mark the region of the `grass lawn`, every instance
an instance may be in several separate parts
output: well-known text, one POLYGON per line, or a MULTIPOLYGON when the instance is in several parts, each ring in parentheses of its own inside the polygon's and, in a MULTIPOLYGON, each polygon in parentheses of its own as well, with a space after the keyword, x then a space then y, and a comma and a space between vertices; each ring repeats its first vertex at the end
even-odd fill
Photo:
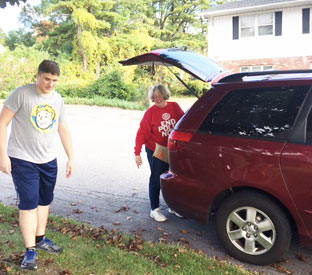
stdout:
POLYGON ((223 260, 211 259, 204 254, 187 248, 182 246, 148 242, 143 240, 139 234, 131 236, 124 235, 117 231, 109 231, 102 227, 98 228, 94 228, 88 225, 64 218, 53 216, 49 217, 47 236, 54 240, 57 244, 61 244, 65 249, 61 255, 50 254, 44 251, 38 251, 39 257, 37 271, 26 271, 19 268, 23 256, 24 248, 23 242, 18 225, 18 212, 17 208, 10 206, 6 206, 0 203, 0 274, 46 274, 50 275, 55 274, 69 275, 114 274, 194 274, 227 274, 231 275, 240 274, 251 274, 240 266, 232 265, 223 260))

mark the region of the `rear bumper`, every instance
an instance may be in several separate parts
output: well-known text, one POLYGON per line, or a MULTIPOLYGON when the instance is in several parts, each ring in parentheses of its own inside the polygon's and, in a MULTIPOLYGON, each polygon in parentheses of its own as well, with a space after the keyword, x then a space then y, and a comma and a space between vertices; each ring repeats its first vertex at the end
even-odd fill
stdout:
POLYGON ((164 199, 169 207, 179 213, 185 217, 192 218, 198 220, 202 222, 207 222, 208 217, 209 199, 205 197, 204 201, 200 195, 199 196, 200 190, 198 187, 199 183, 191 179, 179 176, 171 171, 169 171, 161 175, 160 180, 161 184, 161 188, 164 199))

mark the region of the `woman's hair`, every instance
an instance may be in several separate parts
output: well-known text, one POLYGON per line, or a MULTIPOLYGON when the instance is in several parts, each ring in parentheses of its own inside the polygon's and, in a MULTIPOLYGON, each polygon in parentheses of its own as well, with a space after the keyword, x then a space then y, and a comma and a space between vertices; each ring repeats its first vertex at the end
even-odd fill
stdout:
POLYGON ((156 90, 158 90, 161 95, 162 95, 165 100, 168 100, 170 96, 170 92, 168 88, 161 84, 157 84, 159 85, 155 85, 149 92, 149 99, 152 100, 153 103, 154 101, 153 97, 156 90))

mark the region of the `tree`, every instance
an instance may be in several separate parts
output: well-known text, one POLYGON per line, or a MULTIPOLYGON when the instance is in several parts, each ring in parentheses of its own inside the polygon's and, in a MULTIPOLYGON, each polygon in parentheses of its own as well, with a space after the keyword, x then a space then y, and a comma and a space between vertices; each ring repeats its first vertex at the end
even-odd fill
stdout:
POLYGON ((0 0, 0 8, 5 8, 7 3, 8 3, 13 6, 15 5, 15 2, 18 6, 20 3, 20 2, 24 2, 24 3, 28 0, 0 0))
POLYGON ((6 47, 7 45, 11 51, 15 49, 17 45, 23 45, 27 47, 30 47, 34 45, 35 43, 35 39, 33 35, 33 32, 28 32, 21 28, 20 28, 16 31, 10 31, 7 36, 5 40, 6 47))
POLYGON ((6 35, 4 31, 0 28, 0 44, 4 45, 6 37, 6 35))

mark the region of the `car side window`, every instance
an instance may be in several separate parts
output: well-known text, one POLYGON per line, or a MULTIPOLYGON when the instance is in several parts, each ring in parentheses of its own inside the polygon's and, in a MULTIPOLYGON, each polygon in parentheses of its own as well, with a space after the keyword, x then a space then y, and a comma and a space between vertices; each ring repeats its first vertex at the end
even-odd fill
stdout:
POLYGON ((228 135, 252 137, 257 137, 273 139, 275 138, 279 139, 285 137, 284 133, 292 127, 296 117, 309 88, 308 86, 300 86, 296 87, 285 87, 263 88, 240 90, 236 90, 228 93, 215 107, 202 124, 199 130, 204 132, 228 135))
POLYGON ((312 145, 312 108, 307 119, 307 123, 306 136, 306 143, 312 145))

